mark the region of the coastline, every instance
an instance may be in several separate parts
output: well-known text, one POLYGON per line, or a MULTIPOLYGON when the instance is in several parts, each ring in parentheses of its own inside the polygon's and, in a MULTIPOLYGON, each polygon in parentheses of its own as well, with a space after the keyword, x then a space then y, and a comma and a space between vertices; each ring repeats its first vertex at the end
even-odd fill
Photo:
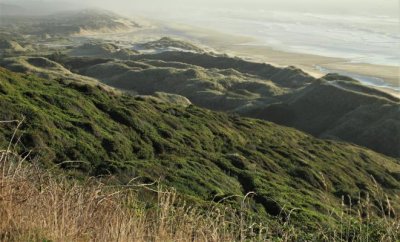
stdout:
POLYGON ((364 76, 368 78, 383 80, 386 84, 385 86, 373 85, 367 82, 359 81, 363 84, 383 91, 400 98, 400 68, 395 66, 390 66, 362 63, 354 63, 347 59, 308 54, 281 51, 265 45, 250 45, 246 44, 255 40, 251 37, 232 35, 206 29, 196 28, 179 24, 170 25, 173 29, 178 30, 183 33, 179 37, 208 46, 219 53, 225 53, 229 55, 236 56, 252 61, 263 62, 279 67, 294 66, 301 69, 311 75, 318 78, 327 74, 318 69, 321 67, 332 72, 352 73, 355 76, 364 76))
POLYGON ((325 69, 331 72, 345 73, 354 74, 354 76, 363 76, 367 78, 378 79, 382 80, 388 85, 382 86, 373 84, 359 80, 362 84, 372 87, 390 94, 396 97, 400 98, 400 68, 393 66, 377 65, 365 63, 352 63, 349 59, 329 57, 317 55, 281 51, 265 45, 255 45, 247 43, 254 42, 254 38, 246 36, 232 35, 214 30, 173 23, 166 24, 155 21, 150 21, 145 29, 136 29, 130 32, 115 33, 112 35, 106 33, 102 33, 95 35, 85 35, 89 37, 124 40, 130 42, 151 41, 149 40, 167 36, 192 42, 210 51, 227 54, 231 56, 236 56, 251 61, 267 63, 279 67, 294 66, 317 78, 324 76, 327 73, 320 70, 325 69))
POLYGON ((388 93, 400 99, 400 87, 399 68, 392 66, 376 65, 364 63, 350 63, 349 60, 336 58, 305 54, 292 53, 279 51, 273 49, 265 46, 258 47, 238 46, 232 46, 232 51, 226 50, 227 52, 237 56, 257 61, 266 62, 278 66, 295 66, 315 77, 319 78, 328 73, 320 71, 318 67, 322 67, 332 72, 343 73, 354 78, 359 80, 362 84, 388 93), (363 76, 382 80, 387 83, 383 86, 371 84, 353 76, 363 76))

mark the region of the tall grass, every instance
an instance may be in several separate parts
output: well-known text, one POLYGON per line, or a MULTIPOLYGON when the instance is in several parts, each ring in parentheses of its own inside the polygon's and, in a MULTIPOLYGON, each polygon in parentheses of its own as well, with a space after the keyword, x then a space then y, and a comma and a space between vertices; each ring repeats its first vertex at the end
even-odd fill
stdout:
MULTIPOLYGON (((36 162, 25 162, 29 155, 22 156, 13 152, 17 138, 13 136, 7 148, 0 151, 0 241, 151 241, 372 241, 400 241, 400 219, 390 208, 390 203, 380 203, 383 216, 374 218, 369 210, 373 201, 369 198, 357 204, 357 209, 343 204, 342 210, 332 214, 332 218, 338 221, 338 227, 321 227, 312 233, 307 233, 290 224, 290 213, 282 223, 271 222, 270 226, 257 223, 247 213, 247 196, 243 197, 239 211, 224 205, 209 205, 201 207, 187 203, 173 190, 167 190, 158 186, 130 183, 124 186, 109 186, 95 178, 89 178, 83 181, 78 181, 48 170, 43 170, 36 162), (146 204, 146 199, 153 201, 146 204)), ((22 123, 16 122, 18 127, 22 123)))
MULTIPOLYGON (((18 139, 14 134, 6 150, 0 150, 0 241, 157 241, 225 241, 264 240, 268 231, 261 229, 255 232, 256 225, 252 223, 251 218, 228 207, 218 206, 211 206, 206 209, 187 204, 180 198, 174 190, 166 190, 158 186, 141 184, 131 184, 123 186, 107 186, 98 179, 94 178, 89 178, 84 181, 78 181, 48 170, 43 170, 37 162, 25 162, 29 155, 22 156, 13 152, 13 148, 18 139), (152 205, 144 203, 145 196, 152 200, 152 205)), ((244 198, 242 206, 245 211, 246 202, 244 198)), ((17 129, 22 122, 14 121, 9 122, 17 122, 17 129)))
POLYGON ((0 202, 0 240, 5 241, 150 241, 232 241, 244 239, 244 222, 232 211, 214 208, 206 212, 179 201, 177 194, 173 191, 153 191, 156 195, 156 202, 154 207, 147 208, 141 203, 140 190, 147 189, 142 187, 109 187, 92 179, 82 182, 72 181, 66 177, 53 175, 49 172, 42 170, 36 165, 22 163, 23 159, 13 154, 7 154, 1 153, 0 202))

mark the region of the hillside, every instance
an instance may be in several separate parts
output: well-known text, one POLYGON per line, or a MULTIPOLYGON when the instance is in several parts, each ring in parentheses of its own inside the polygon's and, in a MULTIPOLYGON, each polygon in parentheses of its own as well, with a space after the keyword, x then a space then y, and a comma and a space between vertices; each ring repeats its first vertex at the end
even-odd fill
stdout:
POLYGON ((27 9, 24 8, 20 6, 6 3, 0 3, 0 14, 1 16, 10 15, 23 15, 28 13, 27 9))
POLYGON ((106 89, 111 91, 113 88, 110 87, 103 84, 96 79, 95 79, 77 74, 71 72, 58 63, 51 60, 43 57, 24 56, 15 57, 5 58, 2 60, 0 60, 0 65, 10 70, 30 74, 35 74, 43 78, 59 81, 64 83, 68 83, 72 82, 77 83, 93 85, 99 85, 106 89))
POLYGON ((134 47, 135 49, 148 52, 156 53, 168 51, 178 51, 193 52, 202 53, 205 51, 201 48, 195 45, 185 41, 175 39, 168 37, 162 37, 160 39, 148 42, 136 44, 134 47))
MULTIPOLYGON (((25 120, 17 135, 24 146, 20 151, 32 150, 32 155, 40 160, 45 168, 58 164, 73 177, 114 174, 121 185, 136 177, 145 182, 159 181, 163 184, 175 188, 189 200, 199 203, 223 200, 238 207, 241 202, 229 196, 255 192, 250 209, 262 220, 277 216, 285 219, 290 213, 292 222, 305 227, 304 231, 314 230, 321 226, 334 226, 339 220, 339 212, 342 207, 342 195, 344 204, 351 204, 354 209, 368 193, 379 199, 387 195, 392 207, 380 204, 379 200, 374 200, 370 211, 399 211, 400 173, 399 161, 363 148, 344 143, 317 139, 298 131, 263 121, 215 112, 190 105, 173 105, 147 98, 137 97, 110 92, 99 86, 60 82, 38 78, 34 76, 17 74, 1 68, 0 75, 0 120, 16 120, 24 116, 25 120)), ((11 138, 13 126, 4 124, 0 130, 0 145, 5 148, 11 138)))
POLYGON ((61 36, 65 37, 78 34, 96 32, 101 32, 105 33, 123 31, 127 31, 133 28, 137 28, 140 26, 131 20, 120 16, 111 12, 103 10, 99 10, 87 9, 88 10, 60 12, 56 14, 41 16, 27 16, 5 15, 0 16, 0 28, 4 31, 27 35, 42 36, 61 36))
POLYGON ((19 43, 15 41, 5 40, 0 40, 0 50, 1 52, 5 51, 14 52, 22 52, 26 51, 26 49, 22 47, 19 43))
POLYGON ((269 106, 264 108, 257 108, 246 111, 245 115, 269 120, 305 131, 318 137, 344 140, 350 142, 371 148, 381 153, 395 157, 400 157, 400 151, 399 147, 400 141, 400 107, 399 102, 394 102, 382 97, 376 96, 341 88, 329 81, 311 85, 304 89, 292 95, 287 101, 269 106))
POLYGON ((137 51, 131 49, 123 48, 111 43, 91 42, 89 42, 75 48, 68 52, 70 56, 79 56, 100 57, 107 58, 124 59, 128 59, 132 56, 138 53, 137 51))
POLYGON ((400 107, 399 99, 378 90, 362 85, 357 81, 350 78, 332 74, 320 79, 315 79, 295 67, 279 68, 267 64, 250 62, 237 58, 232 58, 227 56, 202 53, 176 52, 164 52, 162 53, 130 56, 130 61, 103 59, 99 59, 97 63, 90 59, 80 58, 63 58, 56 60, 73 72, 98 79, 107 84, 123 90, 133 91, 145 95, 153 94, 158 91, 183 95, 196 105, 213 110, 232 112, 245 116, 259 118, 299 129, 321 138, 337 139, 354 143, 394 157, 400 157, 400 150, 398 146, 400 139, 400 116, 398 111, 400 107))

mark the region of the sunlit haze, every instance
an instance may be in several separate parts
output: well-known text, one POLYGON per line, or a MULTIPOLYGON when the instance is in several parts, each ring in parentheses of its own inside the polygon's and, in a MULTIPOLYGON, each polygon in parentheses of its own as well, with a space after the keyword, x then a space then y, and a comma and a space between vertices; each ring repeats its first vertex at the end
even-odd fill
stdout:
MULTIPOLYGON (((323 1, 315 0, 250 0, 243 1, 233 0, 210 0, 196 1, 172 0, 168 1, 160 0, 116 0, 112 1, 104 0, 88 0, 84 1, 74 0, 44 0, 40 1, 36 0, 4 0, 0 2, 29 4, 30 3, 71 3, 80 6, 91 6, 110 9, 120 11, 127 13, 131 11, 144 14, 149 13, 158 13, 168 15, 173 15, 185 9, 190 9, 195 7, 206 8, 211 8, 220 7, 226 9, 283 10, 313 12, 320 12, 339 14, 350 14, 381 15, 399 16, 399 2, 396 0, 327 0, 323 1)), ((164 17, 162 16, 153 16, 156 17, 164 17)))

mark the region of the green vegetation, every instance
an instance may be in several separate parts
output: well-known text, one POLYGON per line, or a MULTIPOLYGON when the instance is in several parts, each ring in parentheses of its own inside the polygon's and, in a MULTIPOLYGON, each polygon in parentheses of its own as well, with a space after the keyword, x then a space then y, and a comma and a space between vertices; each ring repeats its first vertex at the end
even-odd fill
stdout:
POLYGON ((89 43, 83 44, 83 45, 73 49, 69 52, 70 55, 75 56, 83 56, 100 57, 107 58, 124 59, 128 59, 133 55, 137 54, 138 52, 133 50, 121 48, 116 45, 111 43, 91 42, 89 43))
POLYGON ((77 12, 68 12, 59 14, 44 16, 24 16, 2 15, 0 17, 0 28, 5 31, 13 33, 12 32, 24 35, 32 35, 46 37, 62 36, 63 37, 87 31, 112 32, 114 31, 127 30, 140 27, 137 23, 108 11, 89 9, 77 12))
MULTIPOLYGON (((146 184, 136 183, 133 179, 129 185, 108 185, 113 179, 112 175, 101 179, 89 177, 79 181, 71 179, 63 174, 55 174, 53 170, 43 170, 37 162, 28 163, 26 159, 15 152, 11 147, 6 150, 0 150, 0 198, 0 241, 30 241, 34 242, 55 241, 135 241, 139 242, 190 241, 196 242, 211 241, 279 241, 283 242, 296 241, 351 241, 355 242, 374 241, 396 242, 399 238, 400 217, 392 213, 386 214, 382 212, 381 217, 376 217, 370 208, 374 206, 373 201, 380 201, 370 197, 361 201, 362 205, 354 210, 345 206, 341 206, 339 227, 322 227, 310 234, 303 228, 293 225, 289 217, 283 222, 272 220, 259 223, 248 212, 252 193, 234 198, 242 201, 239 208, 235 209, 228 204, 210 203, 200 206, 184 199, 173 189, 167 189, 157 184, 146 184)), ((388 203, 381 200, 381 204, 388 203)))
POLYGON ((54 80, 61 82, 68 83, 72 82, 77 83, 93 85, 99 85, 108 90, 112 90, 112 88, 102 84, 98 80, 88 77, 73 73, 68 70, 58 63, 49 59, 43 57, 27 56, 19 56, 17 57, 11 57, 0 60, 0 65, 8 69, 13 71, 34 74, 43 78, 54 80))
POLYGON ((173 50, 186 51, 202 53, 205 51, 195 45, 185 41, 175 39, 168 37, 162 37, 161 39, 144 43, 138 44, 134 47, 140 50, 148 50, 156 52, 170 51, 173 50))
POLYGON ((0 40, 0 55, 4 55, 16 53, 21 53, 26 51, 26 49, 21 46, 18 42, 10 40, 6 40, 2 39, 4 40, 0 40))
POLYGON ((357 86, 372 92, 373 91, 360 85, 335 83, 329 82, 324 82, 311 85, 301 91, 294 93, 287 102, 273 105, 267 107, 252 110, 245 115, 258 118, 268 119, 281 124, 298 128, 319 137, 326 138, 337 139, 337 138, 373 149, 384 154, 396 157, 400 157, 399 143, 400 143, 400 128, 399 101, 395 102, 377 95, 370 95, 369 93, 354 91, 357 86))
POLYGON ((140 27, 137 23, 108 11, 96 10, 85 10, 74 12, 65 12, 54 15, 37 16, 28 14, 24 15, 0 14, 0 58, 23 56, 21 55, 41 57, 57 52, 67 52, 82 51, 87 56, 100 55, 112 58, 128 59, 130 55, 135 54, 135 51, 118 47, 112 44, 104 44, 94 41, 86 43, 86 41, 81 42, 80 39, 74 38, 82 34, 101 33, 111 33, 131 30, 140 27))
POLYGON ((203 53, 177 52, 164 52, 159 54, 143 55, 133 55, 129 61, 106 59, 60 57, 57 61, 73 72, 92 77, 119 89, 131 91, 143 95, 151 95, 157 92, 163 92, 177 94, 188 98, 193 104, 213 110, 237 113, 243 116, 258 118, 296 128, 309 133, 317 137, 348 141, 374 150, 393 157, 400 157, 400 150, 397 146, 400 142, 400 116, 398 112, 400 105, 399 99, 375 89, 364 86, 350 78, 332 74, 320 79, 316 79, 293 67, 279 68, 266 64, 249 62, 238 58, 203 53))
MULTIPOLYGON (((388 214, 399 211, 400 173, 399 160, 387 157, 366 149, 344 143, 320 140, 295 130, 263 121, 215 112, 192 106, 176 106, 146 98, 136 97, 110 92, 99 86, 41 79, 34 76, 16 74, 1 68, 0 75, 0 120, 12 120, 26 118, 17 135, 23 145, 20 151, 32 150, 32 156, 40 160, 44 167, 53 167, 56 163, 71 176, 78 177, 89 175, 114 175, 118 184, 125 184, 135 177, 144 182, 157 181, 174 188, 188 200, 197 204, 205 204, 218 201, 239 208, 241 202, 230 195, 243 195, 249 192, 256 192, 250 203, 250 212, 259 219, 280 218, 283 222, 290 216, 292 223, 304 231, 315 231, 322 227, 334 227, 339 224, 341 211, 351 204, 352 209, 359 208, 368 194, 376 198, 368 209, 371 213, 388 214), (387 198, 387 203, 380 203, 387 198)), ((0 131, 0 146, 6 148, 15 128, 9 124, 2 124, 0 131)), ((385 229, 375 224, 370 234, 379 233, 385 229)))

